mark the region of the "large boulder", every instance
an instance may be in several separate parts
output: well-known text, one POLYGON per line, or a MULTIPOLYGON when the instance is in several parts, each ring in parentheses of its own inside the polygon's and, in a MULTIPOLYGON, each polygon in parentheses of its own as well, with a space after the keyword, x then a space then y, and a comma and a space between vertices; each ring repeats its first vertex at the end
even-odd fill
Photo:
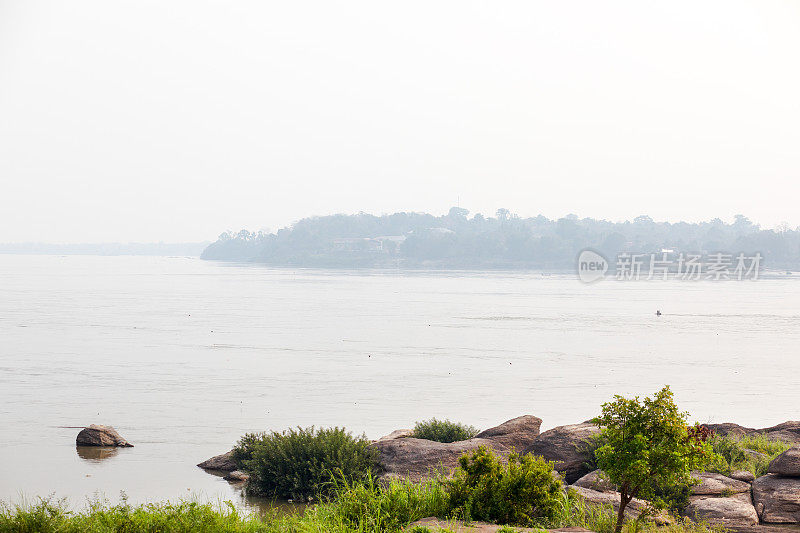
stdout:
POLYGON ((213 470, 223 472, 232 472, 237 470, 237 466, 232 457, 233 450, 210 458, 198 464, 198 467, 208 470, 213 470))
POLYGON ((379 440, 371 444, 379 453, 379 463, 383 471, 384 478, 400 477, 416 481, 441 473, 448 475, 458 466, 458 460, 463 454, 471 452, 483 445, 506 457, 513 450, 517 450, 532 442, 538 434, 541 420, 533 416, 527 415, 509 421, 501 425, 482 432, 474 438, 452 443, 443 443, 410 437, 379 440))
POLYGON ((758 429, 744 427, 738 424, 727 422, 729 423, 711 424, 704 424, 707 428, 715 433, 725 436, 735 437, 750 436, 758 433, 758 429))
POLYGON ((800 477, 800 446, 794 446, 778 456, 770 462, 768 472, 789 477, 800 477))
POLYGON ((563 474, 567 483, 573 483, 591 470, 587 465, 589 457, 585 449, 590 439, 598 434, 600 430, 597 425, 590 422, 585 422, 578 424, 560 426, 541 433, 535 441, 524 452, 541 456, 550 461, 554 461, 556 470, 563 474))
POLYGON ((597 469, 583 476, 576 481, 572 486, 585 488, 601 492, 616 492, 617 487, 606 478, 602 470, 597 469))
POLYGON ((103 446, 126 447, 134 447, 122 437, 119 434, 113 427, 109 426, 93 424, 82 429, 76 437, 76 445, 81 446, 103 446))
POLYGON ((524 415, 505 422, 495 427, 483 431, 477 434, 475 438, 492 440, 493 443, 521 453, 535 442, 539 435, 542 421, 541 419, 532 415, 524 415))
POLYGON ((738 480, 716 473, 701 472, 703 473, 693 472, 693 476, 701 482, 691 487, 691 492, 693 495, 710 496, 730 496, 735 494, 749 492, 751 486, 746 482, 738 480))
POLYGON ((793 443, 800 444, 800 421, 789 421, 764 429, 758 431, 765 434, 772 439, 776 440, 780 440, 793 443))
POLYGON ((705 496, 693 497, 685 510, 686 515, 697 521, 706 521, 712 524, 718 524, 726 526, 753 526, 758 524, 759 518, 752 503, 750 494, 745 492, 726 497, 713 497, 705 496))
POLYGON ((755 480, 752 486, 753 500, 757 511, 762 521, 768 523, 800 523, 800 478, 784 477, 773 474, 768 474, 755 480))

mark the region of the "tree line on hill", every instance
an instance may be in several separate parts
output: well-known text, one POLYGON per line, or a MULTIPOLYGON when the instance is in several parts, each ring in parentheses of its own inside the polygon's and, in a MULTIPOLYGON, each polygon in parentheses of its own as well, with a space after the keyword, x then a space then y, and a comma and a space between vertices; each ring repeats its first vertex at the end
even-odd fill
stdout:
POLYGON ((764 230, 741 214, 730 224, 717 218, 704 222, 656 222, 647 215, 637 216, 633 221, 613 222, 569 215, 559 219, 550 219, 543 216, 522 218, 504 209, 498 209, 494 217, 485 217, 479 213, 471 216, 465 208, 452 207, 447 215, 437 216, 424 213, 403 212, 378 216, 362 213, 351 215, 341 214, 306 218, 276 232, 226 232, 204 250, 201 258, 211 260, 260 262, 276 266, 363 268, 397 268, 511 269, 520 268, 559 270, 573 268, 578 253, 585 248, 594 248, 612 261, 620 253, 652 253, 667 249, 698 253, 761 253, 765 268, 792 269, 800 267, 800 228, 792 229, 784 225, 774 230, 764 230))

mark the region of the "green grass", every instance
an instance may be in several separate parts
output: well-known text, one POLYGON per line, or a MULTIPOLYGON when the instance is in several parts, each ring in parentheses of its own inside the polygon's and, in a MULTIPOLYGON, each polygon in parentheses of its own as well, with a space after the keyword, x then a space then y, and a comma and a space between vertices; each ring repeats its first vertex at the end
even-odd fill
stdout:
POLYGON ((422 421, 416 423, 414 429, 413 437, 421 439, 425 439, 444 443, 448 443, 466 440, 472 438, 478 434, 479 430, 472 426, 447 420, 439 420, 434 417, 428 420, 422 421))
MULTIPOLYGON (((71 512, 63 501, 41 500, 35 504, 15 506, 0 505, 0 533, 156 533, 222 532, 227 533, 398 533, 411 522, 432 515, 449 521, 447 493, 444 484, 437 479, 419 484, 403 481, 393 481, 384 487, 367 482, 342 483, 337 486, 335 496, 329 501, 310 507, 303 514, 291 515, 272 513, 259 516, 238 513, 232 504, 216 505, 191 502, 152 504, 137 506, 94 503, 82 511, 71 512)), ((583 527, 599 533, 613 533, 615 514, 611 507, 588 504, 573 491, 559 493, 557 514, 535 526, 543 528, 583 527)), ((713 533, 713 528, 676 517, 672 525, 658 528, 651 523, 631 521, 626 523, 624 533, 713 533)))
POLYGON ((769 463, 776 457, 790 448, 793 444, 788 442, 771 439, 764 435, 735 437, 716 435, 711 440, 712 448, 717 456, 709 467, 709 471, 716 472, 727 475, 736 470, 743 470, 751 472, 757 477, 767 474, 769 463))

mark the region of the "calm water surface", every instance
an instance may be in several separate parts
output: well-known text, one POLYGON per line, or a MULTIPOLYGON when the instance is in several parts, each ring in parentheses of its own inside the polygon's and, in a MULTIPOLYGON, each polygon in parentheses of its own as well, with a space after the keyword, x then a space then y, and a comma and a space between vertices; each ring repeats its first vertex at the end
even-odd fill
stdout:
POLYGON ((0 256, 0 500, 16 502, 54 493, 78 506, 97 495, 117 502, 122 490, 132 503, 188 497, 247 505, 235 487, 193 465, 228 448, 245 432, 300 425, 343 426, 373 438, 432 416, 453 418, 484 428, 528 412, 544 419, 543 428, 589 419, 612 394, 648 394, 671 383, 680 405, 700 421, 733 421, 758 428, 800 417, 800 284, 792 278, 743 282, 602 282, 588 286, 569 276, 516 273, 282 270, 249 265, 228 265, 185 258, 0 256), (78 430, 59 428, 93 423, 114 425, 136 447, 99 454, 79 452, 73 444, 78 430))

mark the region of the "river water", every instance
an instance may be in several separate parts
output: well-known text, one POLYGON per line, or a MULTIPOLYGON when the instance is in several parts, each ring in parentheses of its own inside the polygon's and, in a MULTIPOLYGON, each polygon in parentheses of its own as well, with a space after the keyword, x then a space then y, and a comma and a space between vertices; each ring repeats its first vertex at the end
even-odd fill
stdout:
POLYGON ((0 255, 0 500, 14 503, 52 494, 78 506, 95 497, 117 502, 123 492, 131 503, 190 498, 248 505, 236 488, 194 465, 230 448, 242 433, 301 425, 342 426, 373 438, 434 415, 487 428, 524 413, 542 417, 544 428, 590 419, 613 394, 646 395, 670 383, 680 406, 699 421, 732 421, 759 428, 800 417, 800 284, 792 278, 721 282, 669 281, 604 281, 586 286, 571 275, 510 272, 438 272, 294 270, 208 262, 187 258, 0 255), (75 448, 76 428, 93 423, 112 425, 136 447, 88 454, 75 448))

